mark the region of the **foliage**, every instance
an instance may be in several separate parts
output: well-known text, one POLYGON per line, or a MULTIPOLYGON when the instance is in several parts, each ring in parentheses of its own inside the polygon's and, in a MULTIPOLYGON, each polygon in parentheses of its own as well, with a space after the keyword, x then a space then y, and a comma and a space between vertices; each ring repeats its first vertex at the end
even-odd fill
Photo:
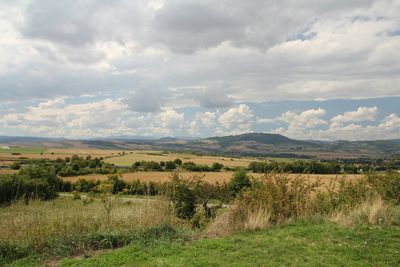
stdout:
POLYGON ((0 175, 0 204, 6 203, 23 198, 24 198, 27 203, 30 199, 38 199, 47 200, 56 198, 61 187, 62 181, 57 176, 51 168, 41 167, 28 167, 20 170, 18 174, 0 175))
POLYGON ((178 173, 174 173, 171 177, 171 181, 168 185, 168 195, 174 206, 177 217, 183 219, 191 219, 198 211, 198 215, 202 214, 205 218, 209 218, 213 216, 213 212, 208 206, 208 202, 212 199, 220 199, 224 198, 224 192, 226 192, 227 186, 213 185, 204 181, 202 176, 194 176, 189 179, 184 179, 180 177, 178 173))
POLYGON ((232 178, 228 184, 229 189, 232 195, 235 196, 239 193, 242 189, 247 188, 251 186, 251 181, 245 169, 244 168, 240 168, 234 173, 232 178))
MULTIPOLYGON (((282 162, 271 161, 269 162, 251 162, 248 166, 248 170, 257 173, 284 172, 287 173, 319 174, 337 174, 342 172, 342 168, 340 164, 333 162, 306 161, 303 160, 296 160, 298 161, 282 162)), ((351 169, 346 164, 347 168, 343 170, 343 171, 347 171, 350 173, 357 173, 357 170, 351 169)))

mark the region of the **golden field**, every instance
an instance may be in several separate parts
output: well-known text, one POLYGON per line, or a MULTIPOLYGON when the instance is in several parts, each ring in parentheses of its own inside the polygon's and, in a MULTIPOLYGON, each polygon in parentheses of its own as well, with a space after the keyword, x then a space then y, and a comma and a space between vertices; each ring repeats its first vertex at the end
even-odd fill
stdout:
MULTIPOLYGON (((127 173, 122 174, 122 179, 129 182, 137 180, 144 182, 164 182, 169 180, 172 174, 171 172, 161 171, 137 171, 139 172, 127 173)), ((208 182, 213 183, 220 182, 218 183, 228 182, 231 178, 234 172, 230 172, 225 172, 179 172, 180 175, 185 178, 189 178, 195 176, 202 176, 204 180, 208 182)), ((309 177, 311 181, 316 181, 318 178, 323 184, 328 185, 331 180, 338 178, 343 177, 343 175, 334 175, 312 174, 307 175, 303 175, 301 176, 309 177)), ((107 179, 108 175, 87 175, 83 176, 69 177, 62 178, 66 181, 76 182, 78 179, 97 180, 103 180, 107 179)), ((362 175, 345 175, 346 179, 358 179, 362 175)), ((250 173, 248 174, 254 177, 260 177, 265 174, 257 173, 250 173)), ((290 177, 296 177, 301 174, 286 174, 290 177)))

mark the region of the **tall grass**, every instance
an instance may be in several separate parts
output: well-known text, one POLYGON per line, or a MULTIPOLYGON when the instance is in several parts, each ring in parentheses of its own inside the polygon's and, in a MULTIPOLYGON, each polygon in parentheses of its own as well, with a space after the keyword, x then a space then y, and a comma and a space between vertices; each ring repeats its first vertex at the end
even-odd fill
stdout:
POLYGON ((320 181, 311 181, 306 175, 300 175, 294 178, 289 178, 287 174, 276 173, 268 174, 261 178, 253 180, 251 188, 244 189, 234 204, 224 213, 220 214, 209 228, 209 235, 223 235, 233 231, 266 228, 270 226, 312 216, 323 216, 344 225, 351 225, 360 223, 369 224, 400 224, 400 208, 399 204, 400 190, 400 173, 374 174, 367 175, 356 181, 350 181, 343 177, 338 178, 333 181, 322 191, 320 181))
POLYGON ((107 240, 107 234, 119 239, 129 235, 133 231, 173 224, 175 220, 168 202, 160 198, 136 199, 121 201, 113 210, 111 214, 111 220, 107 220, 108 215, 100 201, 96 199, 92 202, 77 200, 65 197, 61 197, 53 201, 33 201, 28 205, 18 202, 0 209, 0 216, 1 220, 0 235, 0 250, 0 258, 21 256, 18 250, 35 254, 68 255, 78 254, 101 245, 94 245, 92 241, 95 236, 105 235, 104 240, 107 240))
POLYGON ((383 200, 380 196, 372 199, 369 199, 357 205, 351 209, 340 209, 332 213, 330 217, 331 220, 345 226, 361 224, 378 225, 400 225, 400 206, 396 205, 383 200))

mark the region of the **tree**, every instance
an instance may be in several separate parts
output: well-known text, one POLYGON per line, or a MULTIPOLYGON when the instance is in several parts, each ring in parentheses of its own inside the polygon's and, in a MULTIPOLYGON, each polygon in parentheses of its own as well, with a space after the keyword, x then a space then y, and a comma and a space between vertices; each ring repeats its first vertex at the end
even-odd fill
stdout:
POLYGON ((175 164, 180 166, 182 164, 182 160, 178 158, 174 160, 174 162, 175 164))
POLYGON ((175 162, 171 161, 167 161, 165 164, 165 169, 168 170, 172 170, 176 169, 176 165, 175 162))
POLYGON ((114 182, 112 179, 108 179, 110 180, 102 181, 96 188, 99 193, 100 194, 94 195, 99 198, 102 203, 106 213, 106 219, 108 227, 112 226, 111 225, 111 221, 112 213, 113 209, 117 206, 120 201, 120 195, 113 195, 114 186, 115 186, 114 182))
POLYGON ((219 172, 223 167, 223 165, 217 162, 214 162, 211 167, 212 171, 219 172))
POLYGON ((178 173, 174 173, 171 178, 171 186, 169 196, 174 206, 175 212, 177 217, 183 219, 188 219, 192 218, 196 211, 196 196, 189 184, 189 183, 180 177, 179 177, 178 173))
POLYGON ((10 168, 13 170, 19 170, 21 168, 21 164, 18 162, 16 161, 14 162, 10 165, 10 168))
POLYGON ((247 188, 251 186, 251 182, 249 177, 245 169, 244 168, 240 168, 234 173, 228 185, 230 191, 235 197, 243 188, 247 188))

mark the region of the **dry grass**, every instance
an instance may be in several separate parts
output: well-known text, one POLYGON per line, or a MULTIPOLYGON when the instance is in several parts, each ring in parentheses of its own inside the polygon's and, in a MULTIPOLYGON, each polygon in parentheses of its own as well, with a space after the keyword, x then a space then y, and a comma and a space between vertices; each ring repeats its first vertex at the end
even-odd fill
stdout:
POLYGON ((340 210, 332 214, 331 220, 339 224, 347 226, 359 224, 369 224, 373 225, 382 224, 400 224, 400 207, 392 205, 384 201, 381 197, 377 197, 366 201, 362 203, 354 208, 350 210, 340 210))
POLYGON ((33 244, 37 249, 41 246, 48 240, 53 240, 66 239, 71 236, 103 230, 122 231, 160 225, 166 223, 171 223, 174 219, 169 207, 168 202, 158 198, 138 199, 133 199, 129 201, 121 201, 113 210, 111 216, 111 225, 107 224, 106 219, 106 213, 101 202, 97 200, 89 204, 85 204, 80 200, 73 200, 69 197, 61 197, 53 201, 32 201, 28 206, 21 202, 0 208, 1 227, 0 230, 0 241, 23 244, 33 244))
POLYGON ((235 231, 251 230, 266 229, 270 227, 270 219, 271 215, 269 211, 261 206, 255 209, 244 209, 238 205, 234 205, 229 208, 225 211, 219 214, 215 220, 210 224, 207 230, 207 234, 210 236, 225 236, 230 234, 235 231))
POLYGON ((4 169, 0 169, 0 175, 3 174, 11 174, 19 172, 16 170, 4 169))

